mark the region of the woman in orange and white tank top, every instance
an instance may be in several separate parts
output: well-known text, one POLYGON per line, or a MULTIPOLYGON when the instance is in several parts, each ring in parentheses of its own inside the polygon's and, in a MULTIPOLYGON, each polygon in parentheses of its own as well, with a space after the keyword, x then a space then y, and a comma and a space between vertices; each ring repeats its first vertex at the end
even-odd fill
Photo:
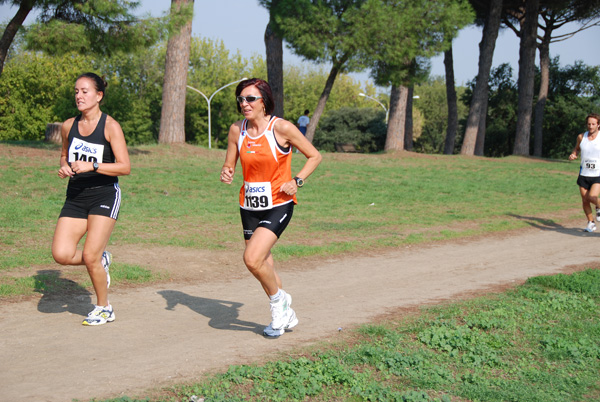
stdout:
POLYGON ((238 157, 242 166, 243 180, 239 195, 240 211, 246 247, 244 253, 244 262, 248 269, 257 279, 270 299, 271 322, 264 330, 264 336, 277 337, 297 325, 298 320, 294 311, 291 307, 292 297, 282 289, 281 279, 275 270, 271 250, 291 220, 298 190, 321 162, 321 155, 293 123, 272 115, 274 107, 273 97, 269 84, 261 79, 254 78, 240 82, 235 90, 238 110, 245 118, 231 125, 228 136, 228 146, 224 164, 221 171, 220 181, 228 184, 232 183, 238 157), (302 169, 293 176, 291 170, 292 148, 296 148, 306 156, 307 160, 302 169))
POLYGON ((240 208, 248 210, 265 210, 291 202, 297 203, 295 194, 289 194, 279 190, 285 183, 292 180, 291 171, 291 157, 290 146, 282 147, 277 141, 274 134, 274 125, 282 119, 272 116, 269 121, 265 130, 255 137, 248 133, 248 119, 242 121, 241 132, 238 137, 238 151, 243 173, 244 183, 239 192, 240 208))

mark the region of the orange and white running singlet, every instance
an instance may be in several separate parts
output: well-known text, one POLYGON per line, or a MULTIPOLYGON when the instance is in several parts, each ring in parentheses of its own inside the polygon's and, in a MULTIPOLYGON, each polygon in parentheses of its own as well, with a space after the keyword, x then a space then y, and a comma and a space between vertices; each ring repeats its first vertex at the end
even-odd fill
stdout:
POLYGON ((270 209, 276 206, 291 202, 297 203, 296 197, 280 191, 281 186, 292 179, 291 172, 292 146, 284 150, 276 141, 273 128, 279 117, 272 116, 265 131, 257 137, 251 137, 247 131, 247 120, 243 119, 240 135, 238 141, 238 150, 243 173, 244 183, 240 190, 239 201, 242 209, 257 211, 270 209))

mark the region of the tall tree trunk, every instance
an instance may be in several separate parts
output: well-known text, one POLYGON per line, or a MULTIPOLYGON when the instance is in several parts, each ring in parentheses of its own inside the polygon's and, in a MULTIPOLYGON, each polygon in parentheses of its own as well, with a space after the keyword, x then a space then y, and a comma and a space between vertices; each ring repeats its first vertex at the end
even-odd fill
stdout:
POLYGON ((33 1, 21 1, 20 6, 17 12, 7 25, 1 38, 0 39, 0 76, 1 76, 8 52, 9 48, 15 37, 19 29, 23 24, 26 18, 33 7, 33 1))
POLYGON ((482 114, 487 112, 483 107, 487 104, 486 100, 488 96, 489 78, 497 38, 501 20, 502 0, 492 0, 490 3, 490 9, 484 25, 482 39, 479 46, 480 48, 478 73, 469 112, 463 143, 461 149, 461 154, 466 155, 474 155, 479 127, 482 114))
POLYGON ((538 97, 534 110, 534 156, 538 157, 542 157, 543 135, 543 124, 545 104, 547 100, 549 88, 550 64, 550 56, 549 49, 552 31, 551 29, 546 29, 542 42, 539 48, 540 58, 540 68, 541 76, 538 97))
POLYGON ((268 81, 272 90, 274 101, 274 115, 283 118, 284 116, 284 105, 283 101, 284 97, 283 76, 283 58, 282 39, 277 36, 271 28, 271 23, 269 23, 266 28, 264 38, 266 51, 267 73, 268 81))
POLYGON ((535 55, 537 46, 537 35, 539 8, 540 0, 527 0, 524 19, 521 29, 519 56, 518 97, 516 131, 513 153, 515 155, 529 156, 530 146, 531 121, 533 105, 535 65, 535 55))
POLYGON ((486 132, 486 127, 487 113, 489 98, 487 97, 483 100, 482 111, 479 121, 479 127, 477 132, 477 136, 474 153, 477 156, 484 156, 484 148, 486 132))
POLYGON ((413 106, 414 86, 411 85, 408 89, 406 108, 405 130, 404 143, 404 149, 408 151, 412 151, 414 147, 413 130, 413 106))
POLYGON ((408 88, 404 86, 392 84, 390 96, 389 119, 384 150, 387 151, 400 151, 404 149, 404 135, 406 116, 406 108, 408 93, 408 88))
MULTIPOLYGON (((159 136, 159 143, 167 144, 174 143, 185 143, 185 110, 187 77, 190 54, 190 47, 192 23, 191 19, 182 26, 179 32, 170 35, 167 46, 163 87, 161 118, 159 136)), ((193 6, 193 0, 172 0, 171 9, 171 13, 175 13, 185 6, 193 6)))
POLYGON ((329 96, 333 87, 335 81, 340 71, 338 65, 333 65, 331 69, 324 88, 318 101, 317 106, 313 113, 309 123, 307 127, 306 138, 312 143, 318 123, 323 113, 329 96))
POLYGON ((457 97, 455 85, 455 80, 453 64, 453 51, 452 46, 444 53, 444 59, 446 83, 447 107, 448 114, 446 135, 444 147, 444 154, 448 155, 452 155, 454 151, 456 137, 458 126, 458 120, 457 97))

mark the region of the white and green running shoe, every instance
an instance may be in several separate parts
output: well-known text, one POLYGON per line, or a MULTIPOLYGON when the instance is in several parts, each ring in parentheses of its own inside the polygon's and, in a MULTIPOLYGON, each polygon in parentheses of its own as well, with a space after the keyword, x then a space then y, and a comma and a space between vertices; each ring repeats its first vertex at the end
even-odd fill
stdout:
POLYGON ((292 300, 292 296, 285 292, 286 291, 281 290, 282 295, 276 300, 270 302, 270 307, 272 318, 271 327, 275 329, 282 329, 287 322, 287 313, 291 306, 292 300))
POLYGON ((102 264, 107 276, 107 288, 109 288, 110 287, 111 279, 109 272, 109 268, 111 264, 112 260, 112 255, 109 251, 104 251, 102 255, 102 264))
POLYGON ((299 322, 293 309, 289 308, 287 314, 287 323, 283 327, 278 329, 274 329, 271 324, 263 329, 263 335, 267 337, 278 337, 284 334, 286 329, 290 329, 296 326, 299 322))
POLYGON ((277 337, 283 335, 286 329, 292 328, 298 324, 298 320, 294 311, 291 307, 292 301, 292 296, 282 290, 283 294, 277 301, 270 303, 272 319, 271 323, 263 331, 263 335, 270 337, 277 337))
POLYGON ((584 231, 589 232, 595 232, 596 230, 596 226, 595 222, 589 221, 584 231))
POLYGON ((105 324, 108 322, 111 322, 115 320, 115 315, 112 307, 110 304, 107 306, 95 306, 94 310, 89 313, 87 317, 83 320, 82 324, 88 326, 93 326, 105 324))

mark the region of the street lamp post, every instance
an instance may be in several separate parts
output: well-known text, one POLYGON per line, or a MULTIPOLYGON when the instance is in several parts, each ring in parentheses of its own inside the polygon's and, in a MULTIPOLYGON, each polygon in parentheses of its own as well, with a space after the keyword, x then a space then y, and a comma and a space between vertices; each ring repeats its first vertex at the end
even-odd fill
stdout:
POLYGON ((229 86, 240 82, 247 79, 246 77, 241 79, 227 84, 216 90, 209 98, 203 93, 199 90, 191 86, 187 85, 187 89, 188 88, 195 91, 204 97, 207 102, 208 106, 208 144, 209 150, 211 147, 211 110, 210 106, 212 98, 220 91, 225 88, 229 86))
POLYGON ((388 109, 378 100, 374 98, 363 93, 360 93, 357 95, 362 96, 377 102, 384 110, 385 112, 385 120, 386 126, 388 123, 388 109))

